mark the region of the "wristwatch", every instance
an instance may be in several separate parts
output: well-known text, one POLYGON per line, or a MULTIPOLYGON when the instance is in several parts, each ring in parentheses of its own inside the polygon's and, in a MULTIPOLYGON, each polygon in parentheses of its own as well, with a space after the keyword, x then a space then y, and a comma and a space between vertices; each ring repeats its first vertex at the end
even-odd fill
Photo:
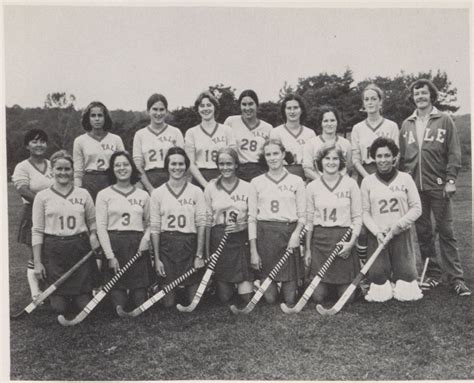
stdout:
POLYGON ((455 181, 452 179, 450 179, 446 182, 453 185, 455 184, 455 181))

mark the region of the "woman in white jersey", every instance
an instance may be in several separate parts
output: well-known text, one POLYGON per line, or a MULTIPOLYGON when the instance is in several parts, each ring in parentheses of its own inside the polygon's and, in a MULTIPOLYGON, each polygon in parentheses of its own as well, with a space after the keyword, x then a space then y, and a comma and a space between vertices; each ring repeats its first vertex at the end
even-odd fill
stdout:
POLYGON ((149 209, 149 193, 135 186, 139 179, 140 174, 128 152, 120 151, 112 154, 108 171, 109 179, 112 185, 100 191, 97 196, 96 205, 97 233, 110 270, 115 273, 124 265, 139 251, 143 253, 142 257, 120 278, 111 291, 111 299, 114 307, 119 305, 125 307, 130 300, 134 308, 140 305, 147 299, 147 288, 151 283, 150 276, 152 275, 150 255, 148 251, 150 210, 149 209))
POLYGON ((238 293, 245 305, 250 301, 253 285, 253 275, 250 265, 250 255, 248 235, 248 198, 252 187, 249 183, 238 178, 236 173, 240 165, 237 151, 231 148, 220 148, 216 160, 218 168, 221 174, 215 181, 208 183, 204 192, 206 202, 207 216, 206 243, 207 255, 212 254, 216 250, 225 231, 230 232, 225 248, 218 261, 215 270, 215 277, 218 297, 223 303, 230 300, 234 291, 234 287, 236 283, 238 293))
POLYGON ((300 96, 293 94, 289 94, 283 99, 281 106, 281 114, 285 123, 274 128, 270 134, 270 139, 276 139, 280 140, 288 152, 293 155, 293 163, 286 166, 289 172, 297 175, 304 179, 305 177, 302 165, 303 163, 303 148, 310 140, 316 137, 315 131, 301 124, 306 120, 306 107, 304 101, 300 96))
POLYGON ((346 139, 337 135, 337 129, 341 122, 340 115, 336 108, 329 106, 322 106, 319 112, 318 120, 323 133, 308 141, 304 147, 303 160, 303 167, 305 174, 307 180, 313 180, 318 178, 321 176, 321 172, 315 167, 315 162, 318 151, 324 146, 328 144, 333 144, 341 150, 344 156, 345 165, 341 171, 342 175, 351 171, 352 163, 352 152, 351 143, 346 139))
POLYGON ((108 110, 104 104, 100 102, 94 101, 89 104, 83 113, 81 121, 83 128, 86 132, 75 139, 73 146, 74 172, 74 180, 75 186, 82 187, 89 191, 94 201, 98 192, 109 185, 109 179, 106 171, 109 167, 109 160, 111 155, 116 151, 124 150, 124 146, 121 138, 117 135, 108 132, 112 127, 112 121, 108 110))
MULTIPOLYGON (((168 284, 183 274, 193 266, 199 268, 204 266, 203 256, 204 252, 206 216, 206 209, 204 195, 201 189, 187 181, 186 173, 190 165, 190 160, 183 149, 178 147, 174 147, 169 149, 164 162, 165 168, 169 173, 169 181, 152 191, 150 204, 151 208, 151 232, 155 261, 155 270, 162 279, 162 284, 168 284)), ((195 274, 183 282, 188 301, 192 300, 197 290, 199 281, 199 274, 195 274)), ((164 307, 170 307, 174 305, 176 300, 176 294, 174 290, 163 298, 164 307)))
MULTIPOLYGON (((35 272, 38 278, 45 279, 48 285, 52 284, 92 249, 99 249, 99 243, 96 232, 95 210, 92 199, 88 191, 82 188, 75 187, 73 183, 73 164, 72 157, 66 152, 62 150, 53 154, 50 159, 54 181, 53 185, 39 192, 36 196, 33 203, 33 212, 32 243, 35 268, 35 272)), ((80 312, 90 300, 92 289, 92 278, 95 266, 95 259, 91 258, 84 264, 62 285, 49 297, 52 308, 58 313, 65 314, 73 303, 80 312)))
POLYGON ((394 298, 403 301, 419 300, 423 297, 417 283, 417 274, 415 253, 409 228, 421 214, 421 201, 415 183, 409 174, 397 170, 396 165, 399 150, 395 142, 391 138, 379 137, 371 144, 370 155, 375 161, 377 169, 375 173, 364 179, 361 186, 363 211, 363 221, 369 232, 368 241, 368 253, 372 254, 387 235, 392 237, 389 243, 375 261, 368 273, 368 279, 370 287, 365 297, 366 300, 381 302, 394 298))
POLYGON ((166 123, 166 118, 168 114, 168 103, 166 98, 160 94, 152 94, 147 101, 147 113, 150 118, 150 124, 136 132, 133 141, 133 159, 137 167, 141 174, 141 182, 150 195, 153 189, 165 183, 168 179, 168 174, 164 168, 164 159, 169 148, 175 146, 184 147, 184 140, 181 131, 177 128, 166 123))
MULTIPOLYGON (((375 139, 379 137, 387 137, 393 139, 398 146, 398 141, 399 131, 396 123, 383 117, 381 114, 384 98, 384 93, 376 84, 369 84, 364 89, 362 93, 363 108, 367 114, 367 118, 354 126, 351 133, 352 155, 352 160, 354 168, 354 177, 357 176, 359 186, 363 179, 376 171, 375 161, 370 156, 370 147, 375 139)), ((363 227, 356 247, 358 254, 361 259, 365 259, 367 252, 367 233, 365 227, 363 227)))
POLYGON ((265 167, 259 162, 259 157, 264 143, 269 137, 273 127, 265 121, 258 119, 257 115, 259 103, 257 94, 252 89, 246 89, 240 95, 238 101, 241 111, 241 115, 229 116, 224 123, 232 128, 234 134, 236 139, 237 150, 239 157, 240 164, 237 171, 237 176, 243 180, 249 182, 255 177, 262 174, 266 171, 265 167))
POLYGON ((193 177, 193 183, 204 188, 211 179, 218 177, 219 173, 215 162, 218 150, 222 147, 231 147, 235 148, 235 137, 230 127, 216 122, 215 118, 219 110, 219 104, 217 99, 208 91, 200 94, 195 102, 195 108, 201 118, 200 124, 187 130, 185 134, 185 150, 191 162, 190 167, 190 171, 193 177))
POLYGON ((37 129, 32 129, 25 134, 24 139, 24 144, 30 155, 27 159, 17 164, 12 175, 12 180, 15 186, 22 198, 23 204, 23 209, 17 239, 19 243, 27 245, 30 249, 30 257, 27 268, 27 278, 29 285, 32 299, 35 299, 41 292, 38 280, 34 272, 33 255, 31 251, 32 204, 37 193, 51 185, 53 181, 50 162, 46 158, 48 138, 47 134, 43 130, 37 129))
POLYGON ((299 251, 299 235, 305 223, 306 213, 305 184, 302 178, 287 171, 283 164, 285 156, 285 148, 279 140, 271 139, 263 146, 263 155, 269 167, 268 172, 255 178, 250 182, 253 187, 249 199, 249 234, 251 254, 251 264, 253 268, 260 270, 263 278, 267 277, 270 272, 283 255, 287 248, 293 249, 292 254, 280 271, 265 293, 265 298, 268 303, 273 303, 277 300, 278 294, 276 282, 282 282, 282 288, 283 298, 288 305, 295 304, 297 286, 304 273, 303 261, 299 251))
POLYGON ((340 147, 332 143, 322 145, 316 156, 316 165, 321 173, 320 177, 310 183, 306 188, 307 211, 307 227, 305 264, 310 268, 310 278, 314 278, 317 274, 337 244, 343 245, 343 249, 327 271, 323 279, 313 293, 313 299, 317 302, 322 302, 327 296, 331 288, 335 289, 337 294, 341 295, 356 276, 359 270, 359 262, 356 254, 352 250, 359 234, 362 223, 362 213, 360 191, 355 180, 341 174, 345 166, 346 157, 340 147), (346 242, 339 242, 341 238, 350 226, 353 230, 350 240, 346 242))

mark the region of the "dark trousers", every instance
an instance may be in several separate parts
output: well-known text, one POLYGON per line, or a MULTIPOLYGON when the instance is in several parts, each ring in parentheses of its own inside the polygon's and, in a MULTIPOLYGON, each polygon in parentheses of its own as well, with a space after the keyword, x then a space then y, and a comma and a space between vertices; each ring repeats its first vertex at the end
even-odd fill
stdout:
POLYGON ((463 280, 463 271, 460 260, 453 228, 453 222, 451 200, 444 197, 442 190, 433 190, 429 191, 421 191, 420 195, 422 206, 422 214, 416 222, 416 229, 423 263, 427 257, 431 257, 426 274, 427 277, 441 278, 442 270, 445 272, 449 283, 452 284, 458 280, 463 280), (437 231, 439 235, 440 255, 441 264, 436 257, 434 238, 432 227, 431 212, 433 212, 437 231))

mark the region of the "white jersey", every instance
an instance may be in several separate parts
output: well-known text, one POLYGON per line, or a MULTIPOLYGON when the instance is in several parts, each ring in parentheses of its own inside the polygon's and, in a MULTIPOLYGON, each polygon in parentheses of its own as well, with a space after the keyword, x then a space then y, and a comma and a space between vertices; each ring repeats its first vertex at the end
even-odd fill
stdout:
POLYGON ((218 151, 220 148, 231 147, 235 148, 235 138, 232 129, 226 125, 216 123, 214 130, 210 133, 206 132, 200 124, 186 131, 185 138, 185 148, 187 153, 194 153, 195 162, 198 168, 213 169, 217 169, 216 160, 218 151))
POLYGON ((248 221, 248 198, 251 191, 251 184, 239 179, 236 184, 231 190, 225 189, 222 183, 218 189, 215 179, 207 185, 204 192, 206 204, 207 218, 206 226, 225 225, 235 221, 240 230, 246 229, 248 221))
POLYGON ((368 123, 367 119, 358 123, 353 127, 351 135, 352 151, 352 160, 354 164, 358 162, 367 165, 374 162, 369 153, 370 147, 375 139, 379 137, 384 137, 393 139, 398 147, 399 143, 399 130, 397 124, 390 120, 384 118, 378 125, 373 127, 368 123))
POLYGON ((249 228, 249 235, 250 239, 256 238, 256 227, 255 225, 257 220, 267 221, 288 222, 297 222, 305 223, 306 215, 306 207, 305 184, 301 177, 288 173, 285 169, 285 172, 281 179, 275 180, 267 173, 252 179, 251 184, 253 187, 249 200, 249 224, 253 224, 249 228))
POLYGON ((420 198, 415 184, 411 176, 407 173, 397 171, 395 176, 387 183, 375 173, 363 179, 361 186, 363 213, 363 221, 366 227, 375 235, 379 232, 389 230, 395 223, 403 230, 408 229, 422 213, 420 198))
POLYGON ((133 231, 144 232, 149 225, 150 214, 149 197, 148 193, 141 189, 134 187, 129 193, 124 193, 117 189, 116 186, 112 185, 102 190, 97 194, 96 205, 96 209, 97 231, 101 245, 108 259, 114 256, 109 238, 108 231, 133 231))
POLYGON ((295 135, 283 124, 273 129, 270 134, 270 139, 279 139, 282 143, 287 151, 291 152, 294 157, 294 164, 303 164, 303 148, 306 143, 313 138, 317 137, 316 136, 315 132, 307 127, 301 126, 300 132, 295 135))
POLYGON ((331 187, 327 184, 323 177, 317 179, 308 184, 306 191, 307 209, 307 225, 318 225, 326 227, 347 227, 352 226, 354 233, 359 234, 362 223, 362 211, 360 191, 355 180, 347 176, 340 175, 336 184, 331 187))
POLYGON ((39 192, 36 196, 33 204, 32 223, 33 221, 32 234, 32 246, 43 243, 43 235, 46 234, 60 236, 71 236, 94 230, 96 230, 95 208, 92 198, 87 190, 82 188, 73 187, 67 195, 63 195, 57 191, 52 186, 39 192))
MULTIPOLYGON (((320 135, 308 141, 304 147, 303 158, 303 168, 310 169, 314 171, 319 171, 315 166, 315 162, 318 151, 325 145, 329 143, 323 139, 322 135, 320 135)), ((346 174, 347 170, 347 166, 349 166, 348 161, 351 157, 351 149, 352 151, 351 143, 345 138, 340 136, 336 136, 335 140, 333 141, 335 146, 342 151, 343 154, 346 161, 346 166, 340 174, 346 174)))
POLYGON ((175 193, 171 187, 166 183, 152 191, 150 202, 151 233, 159 233, 165 231, 178 231, 184 233, 197 233, 197 227, 204 227, 206 224, 206 209, 203 192, 200 188, 190 183, 186 182, 179 193, 175 193))
MULTIPOLYGON (((53 184, 53 177, 51 171, 51 165, 49 160, 45 160, 46 165, 44 171, 42 171, 35 166, 30 160, 26 159, 16 165, 12 176, 12 180, 17 190, 24 186, 28 187, 31 192, 36 193, 47 188, 53 184)), ((29 204, 31 203, 22 197, 23 204, 29 204)))
POLYGON ((236 139, 237 150, 239 157, 240 163, 257 163, 264 143, 269 139, 273 127, 265 121, 259 120, 257 126, 251 129, 245 124, 241 116, 237 115, 238 116, 230 116, 225 120, 224 124, 231 127, 236 139))
POLYGON ((82 179, 84 172, 88 170, 106 171, 109 167, 109 161, 112 154, 117 151, 124 151, 124 146, 122 140, 119 136, 108 132, 101 140, 97 140, 87 133, 77 137, 74 141, 73 148, 74 174, 74 179, 82 179))
POLYGON ((133 142, 133 159, 137 167, 147 170, 158 168, 164 168, 164 160, 167 153, 170 148, 175 146, 184 148, 184 141, 182 133, 178 128, 168 125, 158 134, 151 130, 150 126, 138 130, 135 134, 133 142))

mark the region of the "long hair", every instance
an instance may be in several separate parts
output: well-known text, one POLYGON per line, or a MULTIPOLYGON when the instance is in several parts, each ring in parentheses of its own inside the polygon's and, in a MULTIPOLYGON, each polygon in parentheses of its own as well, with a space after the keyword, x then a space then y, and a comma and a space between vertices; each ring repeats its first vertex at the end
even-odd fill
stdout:
POLYGON ((109 168, 107 169, 107 173, 109 180, 110 184, 114 184, 118 181, 114 172, 114 165, 117 157, 124 156, 129 162, 131 166, 132 171, 130 179, 130 182, 132 185, 136 183, 140 180, 140 173, 137 168, 133 160, 131 155, 126 151, 117 151, 112 154, 110 160, 109 168))
POLYGON ((93 101, 87 106, 82 115, 81 120, 82 125, 84 130, 88 132, 92 130, 92 127, 90 123, 90 117, 91 109, 95 107, 100 107, 104 114, 104 128, 103 126, 104 131, 108 131, 112 128, 113 124, 110 114, 106 106, 101 102, 97 101, 93 101))

